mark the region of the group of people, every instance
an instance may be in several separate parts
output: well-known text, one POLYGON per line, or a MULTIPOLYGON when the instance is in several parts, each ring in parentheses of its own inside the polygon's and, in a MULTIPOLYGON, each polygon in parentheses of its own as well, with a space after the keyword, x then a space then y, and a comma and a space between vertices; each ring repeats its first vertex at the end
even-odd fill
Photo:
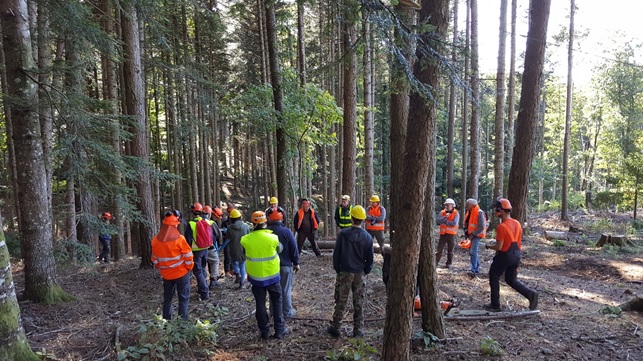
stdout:
MULTIPOLYGON (((292 219, 297 236, 283 223, 287 213, 278 204, 277 197, 271 197, 269 209, 254 212, 251 217, 252 229, 242 220, 241 212, 230 203, 225 220, 221 208, 213 208, 196 203, 191 207, 192 219, 187 222, 185 234, 179 234, 178 225, 183 222, 182 215, 178 210, 170 211, 165 214, 162 227, 152 242, 152 261, 162 274, 164 291, 163 314, 164 319, 172 319, 172 299, 174 294, 178 294, 179 304, 178 311, 181 318, 186 319, 190 292, 189 271, 196 277, 199 300, 208 300, 210 289, 219 287, 219 253, 227 248, 230 252, 224 252, 225 275, 233 274, 239 288, 245 287, 246 278, 252 289, 256 305, 256 318, 261 338, 282 338, 289 333, 284 319, 297 316, 292 304, 293 275, 299 271, 300 254, 305 240, 309 240, 316 256, 322 255, 314 237, 320 222, 308 199, 302 199, 300 208, 292 219), (269 296, 275 334, 270 336, 270 317, 265 304, 269 296), (209 267, 210 283, 206 282, 209 267)), ((383 247, 386 212, 377 195, 371 196, 369 208, 350 204, 350 196, 343 195, 335 213, 335 222, 339 229, 333 254, 333 267, 336 273, 334 296, 335 304, 332 323, 326 330, 333 337, 340 337, 340 324, 345 312, 349 294, 353 292, 353 337, 363 337, 363 302, 365 295, 365 276, 372 271, 374 254, 373 247, 374 238, 383 247)), ((487 243, 484 247, 497 251, 489 271, 491 302, 483 307, 491 311, 500 311, 499 280, 503 273, 508 284, 529 300, 529 308, 535 310, 538 304, 538 293, 528 288, 517 280, 522 234, 521 224, 511 217, 511 205, 508 199, 501 198, 496 202, 495 213, 502 222, 498 227, 495 241, 487 243)), ((479 272, 478 249, 486 230, 486 218, 475 200, 467 199, 464 223, 464 235, 469 246, 470 262, 469 275, 475 276, 479 272)), ((443 251, 447 249, 446 267, 451 267, 460 217, 453 200, 448 197, 437 219, 440 235, 436 256, 436 265, 440 262, 443 251)))
MULTIPOLYGON (((509 200, 505 198, 498 198, 494 206, 495 214, 501 222, 496 229, 496 239, 485 244, 485 248, 496 251, 489 272, 489 282, 491 293, 491 302, 482 307, 490 311, 500 311, 499 288, 499 280, 504 272, 506 283, 529 300, 529 310, 535 310, 538 306, 538 293, 530 289, 517 280, 518 268, 520 264, 521 255, 522 228, 519 222, 511 217, 512 206, 509 200)), ((467 199, 465 216, 463 224, 464 232, 464 239, 458 243, 464 248, 469 249, 470 265, 467 274, 472 278, 477 276, 479 272, 479 258, 478 253, 482 238, 486 237, 487 223, 485 214, 480 208, 475 199, 467 199)), ((441 258, 445 245, 447 249, 447 259, 445 267, 449 268, 452 264, 454 251, 460 218, 453 199, 447 198, 444 204, 445 208, 439 213, 437 220, 440 230, 440 235, 436 255, 436 266, 440 263, 441 258)))

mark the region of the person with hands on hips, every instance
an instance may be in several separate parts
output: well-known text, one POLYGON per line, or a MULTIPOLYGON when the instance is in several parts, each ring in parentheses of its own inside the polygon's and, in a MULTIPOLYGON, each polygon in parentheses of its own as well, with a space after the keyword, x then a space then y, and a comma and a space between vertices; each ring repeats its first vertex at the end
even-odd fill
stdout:
POLYGON ((466 211, 464 223, 464 232, 465 238, 469 239, 471 243, 469 250, 470 260, 470 269, 466 274, 473 278, 479 273, 479 264, 478 251, 480 239, 485 237, 486 227, 486 218, 484 213, 480 208, 477 201, 471 198, 466 201, 466 211))
POLYGON ((370 199, 371 204, 366 211, 366 225, 365 227, 367 231, 372 237, 376 239, 380 247, 380 252, 382 252, 384 245, 384 239, 385 223, 387 215, 386 210, 380 203, 380 197, 377 195, 373 195, 370 199))
POLYGON ((519 222, 511 217, 512 206, 508 199, 504 198, 499 198, 496 203, 495 215, 500 218, 502 223, 497 227, 496 234, 496 241, 487 243, 484 248, 495 250, 496 254, 490 267, 489 274, 489 281, 491 293, 491 302, 483 307, 490 311, 500 311, 499 288, 499 281, 500 277, 504 272, 506 283, 529 300, 529 310, 536 310, 538 306, 538 293, 530 289, 517 280, 518 268, 520 264, 521 253, 522 228, 519 222))

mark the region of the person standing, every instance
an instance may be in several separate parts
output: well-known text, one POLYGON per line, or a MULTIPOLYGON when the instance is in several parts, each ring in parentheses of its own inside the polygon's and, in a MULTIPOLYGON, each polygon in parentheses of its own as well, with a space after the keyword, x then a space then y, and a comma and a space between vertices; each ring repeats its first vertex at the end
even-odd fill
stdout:
POLYGON ((353 295, 353 337, 362 337, 364 321, 363 314, 363 303, 365 295, 365 286, 364 277, 372 271, 374 254, 373 249, 373 237, 361 227, 362 223, 367 217, 366 212, 363 207, 356 205, 351 209, 351 227, 343 229, 338 233, 333 255, 333 267, 337 274, 334 293, 335 305, 332 323, 326 330, 332 337, 340 337, 339 327, 344 316, 349 293, 352 289, 353 295))
POLYGON ((213 232, 214 241, 212 246, 208 248, 207 261, 210 282, 208 287, 212 290, 213 288, 220 287, 220 283, 217 281, 219 274, 219 248, 223 242, 222 237, 222 233, 219 227, 223 214, 220 208, 215 206, 214 209, 206 205, 204 208, 204 217, 211 225, 213 232))
POLYGON ((163 310, 163 318, 170 321, 172 317, 172 300, 176 290, 179 303, 178 309, 179 315, 183 320, 188 320, 188 311, 190 291, 190 276, 189 272, 193 269, 193 253, 184 236, 181 235, 177 227, 181 222, 182 215, 177 209, 166 213, 163 219, 162 225, 159 233, 155 235, 151 243, 151 247, 152 253, 151 260, 162 276, 164 293, 163 310))
POLYGON ((529 300, 529 310, 536 310, 538 306, 538 293, 530 289, 517 280, 518 268, 520 264, 521 253, 522 228, 519 222, 511 217, 512 206, 509 200, 504 198, 499 198, 496 203, 495 215, 502 220, 496 231, 496 241, 486 244, 484 248, 495 250, 496 254, 490 267, 489 274, 489 281, 491 293, 491 303, 484 306, 485 309, 492 311, 500 311, 499 290, 499 278, 504 272, 506 283, 515 290, 529 300))
POLYGON ((479 263, 478 252, 480 239, 485 237, 486 225, 486 218, 484 212, 480 210, 480 207, 475 199, 469 198, 466 202, 466 207, 467 211, 465 215, 464 226, 464 237, 470 241, 469 256, 470 254, 470 269, 466 274, 473 278, 479 273, 479 263))
POLYGON ((109 226, 112 216, 110 212, 104 212, 101 217, 102 222, 101 227, 101 231, 99 234, 99 240, 101 247, 101 251, 99 255, 99 262, 110 263, 111 239, 111 234, 109 230, 109 226))
MULTIPOLYGON (((226 276, 235 277, 234 271, 231 265, 230 248, 225 246, 225 241, 223 246, 224 260, 224 272, 226 276)), ((223 234, 224 240, 228 240, 229 244, 229 239, 227 236, 227 228, 231 222, 229 215, 236 208, 234 203, 228 203, 226 210, 227 212, 227 217, 224 218, 221 223, 221 229, 223 234)))
POLYGON ((315 237, 320 221, 318 216, 312 208, 310 201, 302 197, 301 202, 301 207, 295 215, 293 222, 294 224, 294 229, 297 234, 297 245, 300 253, 302 252, 305 240, 308 239, 317 257, 321 257, 321 252, 316 242, 315 237))
POLYGON ((352 209, 352 205, 350 205, 350 195, 342 195, 340 205, 336 209, 334 218, 335 220, 336 226, 340 228, 340 230, 346 228, 351 227, 351 218, 350 213, 352 209))
POLYGON ((280 262, 280 282, 282 290, 282 307, 284 318, 291 318, 296 316, 296 311, 292 305, 293 272, 296 273, 300 270, 299 261, 299 253, 296 241, 293 233, 283 224, 282 213, 275 212, 274 220, 268 222, 268 228, 278 237, 283 249, 279 254, 280 262))
POLYGON ((275 196, 271 197, 269 201, 270 205, 265 211, 268 221, 271 221, 276 220, 276 213, 281 213, 281 219, 287 219, 286 216, 284 209, 278 205, 278 200, 275 196))
POLYGON ((210 240, 206 242, 200 239, 205 234, 198 234, 197 225, 202 221, 206 221, 201 217, 204 209, 201 203, 196 202, 190 208, 194 218, 188 222, 189 227, 187 227, 185 234, 186 242, 192 247, 194 266, 193 273, 197 281, 197 289, 200 300, 204 301, 209 299, 209 288, 207 282, 206 272, 208 249, 212 244, 213 239, 210 235, 210 240))
POLYGON ((380 247, 380 251, 383 255, 384 239, 385 221, 387 216, 386 209, 380 205, 380 199, 378 195, 373 195, 370 199, 371 205, 367 208, 366 225, 366 230, 372 237, 376 239, 380 247))
POLYGON ((273 337, 279 339, 285 337, 288 333, 282 312, 282 291, 280 283, 280 260, 278 255, 282 250, 282 246, 277 235, 273 234, 267 227, 267 219, 264 212, 258 210, 252 214, 251 220, 255 226, 253 231, 242 237, 241 244, 247 257, 248 277, 256 303, 256 319, 262 339, 267 339, 269 335, 269 317, 266 307, 266 297, 269 293, 271 312, 274 323, 275 332, 273 337))
POLYGON ((445 245, 447 248, 447 259, 445 267, 449 269, 452 264, 453 256, 453 250, 455 246, 456 237, 459 223, 459 214, 455 207, 455 201, 448 197, 444 203, 445 208, 442 210, 437 218, 437 223, 440 229, 440 235, 436 255, 436 265, 439 264, 445 245))
POLYGON ((227 229, 227 236, 230 243, 226 246, 229 250, 231 264, 231 268, 236 275, 235 282, 238 286, 239 289, 245 286, 246 272, 246 256, 241 245, 241 239, 250 232, 248 225, 241 220, 242 214, 237 209, 233 209, 229 216, 230 222, 227 229))

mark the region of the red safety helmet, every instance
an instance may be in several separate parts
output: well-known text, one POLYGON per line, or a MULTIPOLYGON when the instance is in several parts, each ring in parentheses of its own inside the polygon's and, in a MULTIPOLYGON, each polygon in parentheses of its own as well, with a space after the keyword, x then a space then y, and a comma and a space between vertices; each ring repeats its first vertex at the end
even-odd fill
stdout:
POLYGON ((464 249, 470 249, 471 245, 471 241, 468 239, 464 239, 459 242, 458 243, 459 246, 464 249))
POLYGON ((269 220, 272 221, 282 221, 283 219, 283 213, 279 211, 272 211, 269 215, 269 220))
POLYGON ((221 208, 215 206, 215 207, 212 211, 213 214, 218 218, 222 218, 223 216, 223 210, 222 212, 221 208))
POLYGON ((213 210, 209 205, 205 205, 207 206, 204 206, 203 211, 204 213, 209 215, 210 214, 211 214, 213 210))
POLYGON ((111 220, 112 218, 112 216, 110 212, 105 212, 102 214, 102 218, 107 220, 111 220))
POLYGON ((190 209, 192 213, 199 213, 203 212, 204 209, 202 204, 198 202, 197 202, 193 204, 190 209))

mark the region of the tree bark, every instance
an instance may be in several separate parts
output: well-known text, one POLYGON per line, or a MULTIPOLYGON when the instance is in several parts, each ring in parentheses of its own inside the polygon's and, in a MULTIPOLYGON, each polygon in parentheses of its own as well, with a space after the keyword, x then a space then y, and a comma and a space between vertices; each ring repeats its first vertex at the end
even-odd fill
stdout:
MULTIPOLYGON (((561 220, 568 220, 568 196, 569 188, 568 184, 569 170, 569 160, 571 129, 572 108, 573 100, 573 80, 572 76, 573 64, 574 23, 575 7, 575 0, 570 0, 570 15, 568 47, 568 67, 567 76, 566 99, 565 124, 564 143, 563 153, 561 199, 561 220)), ((634 213, 636 219, 636 207, 634 213)))
POLYGON ((516 28, 517 6, 517 0, 512 0, 511 7, 511 26, 510 49, 510 64, 508 88, 507 101, 507 116, 508 120, 507 131, 507 138, 505 142, 506 152, 506 165, 508 169, 510 169, 512 160, 515 135, 514 128, 515 100, 515 83, 516 77, 515 73, 516 51, 516 28))
POLYGON ((368 9, 362 7, 363 19, 363 35, 364 43, 363 66, 364 74, 363 82, 364 104, 364 177, 365 193, 369 196, 374 194, 374 167, 373 169, 374 135, 373 97, 372 88, 373 79, 372 66, 372 57, 373 53, 372 49, 370 23, 368 9))
POLYGON ((533 159, 534 130, 537 122, 537 111, 544 60, 547 33, 547 29, 551 0, 532 0, 530 4, 530 23, 528 32, 526 52, 519 111, 516 132, 516 144, 513 155, 511 171, 509 176, 508 197, 513 207, 512 216, 520 222, 526 221, 526 214, 529 183, 529 177, 533 159))
MULTIPOLYGON (((16 174, 17 192, 20 204, 31 205, 42 205, 48 202, 46 175, 43 156, 43 141, 38 116, 38 108, 37 87, 32 76, 28 72, 36 67, 31 46, 31 38, 27 16, 27 5, 25 0, 7 0, 0 3, 0 23, 2 27, 2 36, 4 52, 13 55, 5 59, 8 84, 8 96, 11 102, 13 137, 15 148, 16 168, 22 170, 16 174)), ((25 297, 35 302, 53 303, 71 299, 56 283, 55 266, 53 251, 52 216, 47 207, 32 207, 30 212, 20 212, 20 236, 25 267, 25 297)))
POLYGON ((504 138, 505 106, 505 97, 506 93, 505 74, 506 39, 507 27, 507 0, 501 0, 500 5, 500 16, 498 57, 496 85, 495 130, 494 139, 495 137, 494 148, 494 179, 493 198, 494 200, 503 195, 504 175, 504 138))
POLYGON ((274 105, 277 116, 276 140, 278 145, 276 158, 277 172, 277 181, 278 199, 282 205, 289 209, 289 201, 287 189, 288 184, 287 175, 287 142, 285 130, 280 122, 284 108, 281 74, 281 70, 278 53, 278 45, 276 32, 275 3, 269 0, 265 4, 267 42, 268 48, 271 80, 273 92, 274 105))
MULTIPOLYGON (((453 198, 454 196, 454 144, 455 122, 457 110, 457 96, 455 80, 451 78, 449 90, 449 106, 448 117, 447 140, 447 196, 453 198)), ((459 37, 458 30, 458 6, 459 1, 455 0, 453 6, 453 31, 451 59, 453 64, 457 64, 457 56, 458 50, 457 46, 459 37)))
POLYGON ((306 83, 306 60, 305 43, 304 12, 305 14, 304 1, 300 0, 297 3, 297 64, 300 84, 303 89, 306 83))
MULTIPOLYGON (((386 318, 381 359, 388 361, 410 360, 411 322, 414 290, 417 279, 417 267, 419 256, 423 217, 426 202, 417 202, 418 198, 424 200, 433 155, 435 144, 430 141, 435 135, 437 104, 415 91, 411 96, 410 101, 407 132, 405 146, 405 163, 403 175, 407 186, 403 188, 400 195, 401 207, 398 211, 402 228, 395 230, 399 237, 392 251, 390 280, 387 285, 387 295, 386 318)), ((434 1, 424 0, 420 12, 420 22, 426 21, 435 27, 435 33, 423 35, 425 43, 437 49, 447 30, 449 15, 449 0, 434 1)), ((436 98, 439 90, 439 59, 427 57, 423 51, 417 51, 418 62, 414 67, 414 75, 430 88, 436 98)))
MULTIPOLYGON (((25 335, 21 319, 19 305, 17 299, 11 270, 10 257, 4 235, 4 231, 0 227, 0 313, 4 319, 0 324, 0 359, 5 360, 31 360, 36 361, 40 359, 31 349, 25 335)), ((5 11, 0 4, 1 11, 5 11)))
POLYGON ((470 0, 471 10, 471 74, 470 81, 472 92, 472 96, 470 132, 470 146, 469 151, 470 157, 470 167, 468 193, 468 198, 478 199, 478 190, 481 164, 480 141, 480 90, 478 48, 478 21, 477 0, 470 0))
POLYGON ((123 89, 127 112, 134 120, 133 138, 131 142, 131 155, 139 159, 138 176, 136 182, 137 198, 137 206, 143 219, 137 225, 139 237, 139 254, 141 258, 140 268, 151 268, 151 241, 156 229, 151 187, 152 178, 150 173, 148 127, 145 111, 145 99, 144 78, 141 63, 141 54, 137 11, 129 2, 123 2, 122 7, 121 21, 124 51, 124 85, 123 89))
MULTIPOLYGON (((462 151, 461 155, 462 159, 461 178, 461 190, 460 194, 461 198, 461 208, 462 210, 466 209, 466 201, 468 192, 467 188, 468 152, 467 148, 468 142, 467 134, 468 130, 468 121, 469 97, 466 89, 463 89, 462 112, 462 126, 461 133, 462 151)), ((470 0, 466 0, 466 11, 465 34, 464 65, 463 78, 465 82, 467 81, 469 72, 470 56, 470 44, 471 22, 470 0)), ((460 224, 462 225, 464 221, 464 217, 460 217, 460 224)))
POLYGON ((356 15, 358 8, 355 0, 343 0, 343 23, 342 27, 343 55, 343 124, 342 176, 342 189, 341 193, 349 195, 353 198, 355 197, 356 141, 356 113, 357 97, 356 74, 357 56, 355 46, 357 40, 356 21, 356 15))

